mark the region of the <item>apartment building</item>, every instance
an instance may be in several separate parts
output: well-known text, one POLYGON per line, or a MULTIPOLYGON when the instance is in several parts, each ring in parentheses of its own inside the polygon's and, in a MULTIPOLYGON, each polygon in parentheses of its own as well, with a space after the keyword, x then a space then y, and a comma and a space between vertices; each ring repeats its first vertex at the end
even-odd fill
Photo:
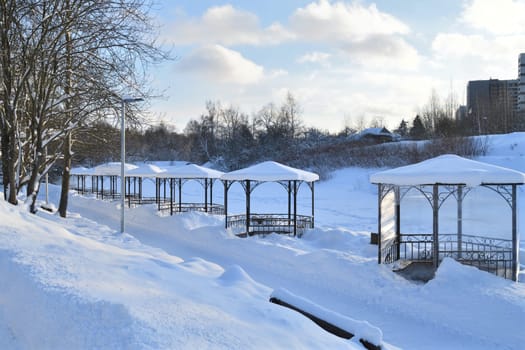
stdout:
POLYGON ((470 122, 470 126, 474 132, 479 134, 494 133, 504 133, 512 130, 517 117, 518 93, 519 82, 517 79, 509 80, 490 79, 488 80, 481 80, 469 81, 467 87, 467 118, 470 122))
POLYGON ((520 53, 518 61, 518 82, 519 85, 518 90, 517 112, 523 117, 525 117, 525 53, 520 53))
POLYGON ((507 133, 518 129, 522 129, 525 125, 525 53, 521 53, 518 58, 518 79, 503 80, 495 79, 469 81, 467 87, 467 99, 466 114, 464 113, 460 116, 461 122, 475 134, 498 133, 507 133))

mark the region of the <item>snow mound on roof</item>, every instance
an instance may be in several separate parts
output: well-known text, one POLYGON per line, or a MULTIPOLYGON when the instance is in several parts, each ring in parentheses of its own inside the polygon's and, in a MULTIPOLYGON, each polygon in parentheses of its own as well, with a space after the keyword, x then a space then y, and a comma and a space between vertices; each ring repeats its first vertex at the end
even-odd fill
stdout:
POLYGON ((135 168, 128 171, 126 171, 126 176, 145 177, 154 177, 157 175, 161 173, 166 172, 166 169, 163 169, 155 165, 149 164, 140 164, 135 168))
POLYGON ((194 164, 188 164, 183 166, 173 167, 167 168, 167 171, 158 176, 169 178, 194 179, 217 179, 221 177, 224 173, 216 170, 194 164))
POLYGON ((319 180, 319 175, 314 173, 294 168, 272 161, 267 161, 249 167, 224 174, 220 179, 224 180, 241 181, 245 180, 264 181, 285 181, 294 180, 311 182, 319 180))
MULTIPOLYGON (((121 163, 119 162, 111 162, 103 164, 96 166, 93 170, 93 175, 115 176, 119 176, 121 173, 121 163)), ((138 168, 136 165, 125 163, 124 166, 126 172, 138 168)))
POLYGON ((514 170, 481 162, 476 161, 449 154, 430 159, 414 164, 372 174, 369 180, 373 183, 380 183, 396 185, 419 185, 442 184, 464 184, 472 187, 484 184, 521 184, 525 183, 525 174, 514 170))

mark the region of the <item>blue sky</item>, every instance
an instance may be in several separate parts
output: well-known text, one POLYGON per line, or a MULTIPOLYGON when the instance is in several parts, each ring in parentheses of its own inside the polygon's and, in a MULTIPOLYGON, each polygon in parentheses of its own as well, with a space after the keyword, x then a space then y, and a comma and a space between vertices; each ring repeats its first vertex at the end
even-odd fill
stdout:
POLYGON ((300 103, 302 119, 306 125, 332 131, 377 119, 394 128, 403 119, 411 121, 429 99, 433 90, 443 99, 452 93, 460 103, 464 101, 467 80, 492 79, 516 79, 518 54, 525 51, 525 0, 427 0, 332 1, 326 0, 267 0, 261 1, 161 0, 153 13, 160 25, 160 39, 178 58, 151 70, 152 83, 155 88, 164 92, 165 98, 152 101, 152 112, 154 120, 167 122, 182 131, 190 119, 197 119, 204 112, 206 100, 219 101, 226 106, 232 105, 251 115, 268 103, 280 104, 289 91, 300 103))

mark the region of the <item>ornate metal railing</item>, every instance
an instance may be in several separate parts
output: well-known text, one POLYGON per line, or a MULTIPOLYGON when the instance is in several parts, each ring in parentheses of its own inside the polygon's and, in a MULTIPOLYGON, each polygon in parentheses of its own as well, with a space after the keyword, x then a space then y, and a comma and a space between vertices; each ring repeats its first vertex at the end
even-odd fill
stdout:
POLYGON ((394 262, 399 259, 400 259, 399 254, 399 241, 395 238, 390 240, 381 242, 381 263, 389 264, 394 262))
POLYGON ((225 211, 224 209, 224 205, 213 203, 208 203, 207 205, 204 203, 183 203, 175 202, 171 203, 168 199, 168 201, 162 201, 159 206, 159 210, 161 211, 170 213, 171 212, 175 213, 196 211, 201 212, 205 212, 210 214, 219 215, 224 215, 225 211))
MULTIPOLYGON (((464 264, 478 267, 480 269, 507 278, 512 278, 512 240, 462 234, 459 238, 457 234, 439 234, 439 261, 446 257, 450 257, 464 264)), ((433 242, 431 234, 401 234, 399 246, 399 258, 414 261, 432 261, 433 253, 433 242)))
MULTIPOLYGON (((158 203, 158 199, 155 197, 140 197, 137 195, 126 195, 129 207, 134 206, 132 207, 145 204, 154 204, 158 203)), ((161 199, 162 202, 165 199, 161 199)))
MULTIPOLYGON (((294 217, 287 214, 250 214, 249 227, 248 233, 246 231, 247 223, 247 219, 246 215, 235 215, 227 217, 227 228, 238 229, 238 234, 242 234, 246 235, 278 233, 294 235, 294 217)), ((305 231, 307 229, 313 228, 313 218, 310 216, 300 215, 296 215, 296 235, 301 236, 305 231)))
POLYGON ((431 234, 402 234, 400 238, 400 245, 399 250, 400 254, 400 258, 412 261, 432 261, 432 255, 433 239, 431 234))

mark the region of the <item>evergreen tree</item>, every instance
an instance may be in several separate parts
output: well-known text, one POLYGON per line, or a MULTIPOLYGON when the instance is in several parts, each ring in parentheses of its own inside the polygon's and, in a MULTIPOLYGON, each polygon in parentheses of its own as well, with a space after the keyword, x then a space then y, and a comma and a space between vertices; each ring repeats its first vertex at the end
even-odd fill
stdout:
POLYGON ((403 118, 398 128, 393 131, 398 134, 403 138, 409 136, 409 133, 408 124, 403 118))
POLYGON ((425 138, 426 134, 426 130, 424 126, 420 116, 418 115, 417 114, 413 121, 412 126, 409 133, 411 138, 418 140, 423 139, 425 138))

